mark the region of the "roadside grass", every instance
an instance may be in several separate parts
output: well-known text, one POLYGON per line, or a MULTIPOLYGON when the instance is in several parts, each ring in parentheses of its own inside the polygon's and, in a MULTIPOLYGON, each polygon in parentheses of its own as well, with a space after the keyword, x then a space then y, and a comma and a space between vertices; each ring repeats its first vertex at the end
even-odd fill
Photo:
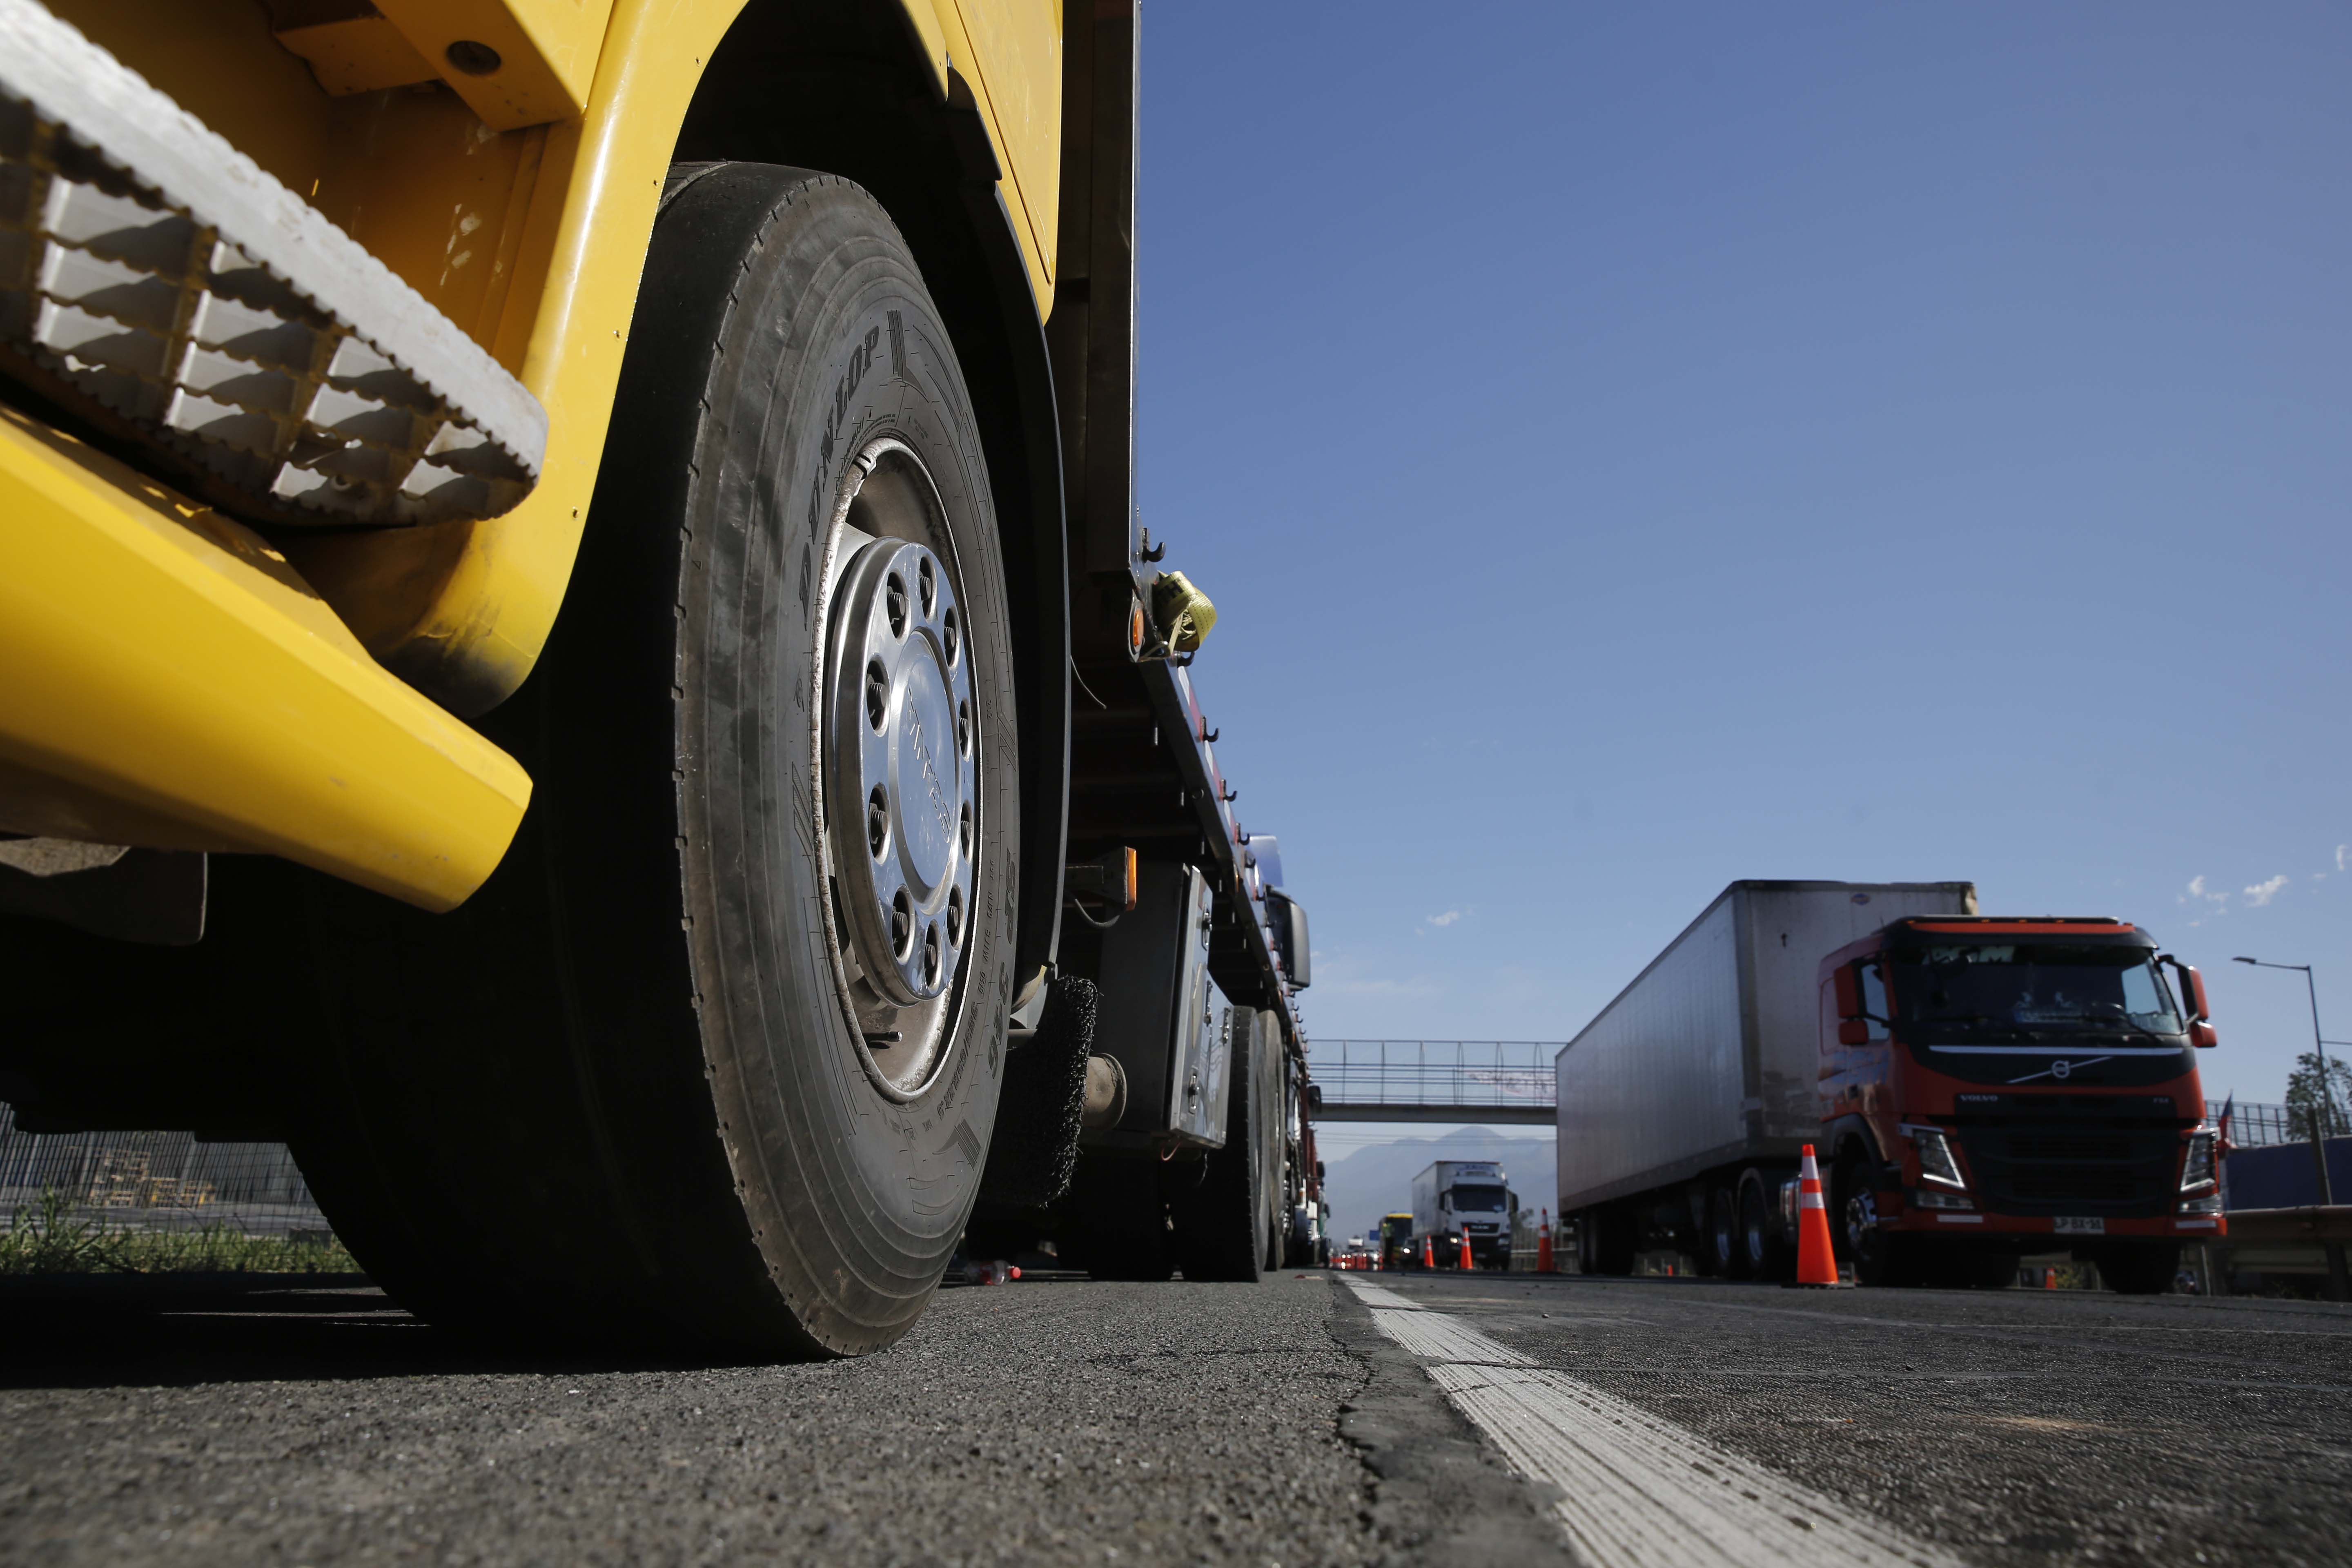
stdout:
POLYGON ((109 1224, 103 1216, 78 1215, 65 1194, 45 1187, 38 1210, 20 1209, 7 1231, 0 1234, 0 1275, 83 1273, 182 1273, 356 1274, 363 1271, 340 1240, 328 1236, 323 1242, 248 1236, 222 1222, 187 1230, 154 1231, 109 1224))

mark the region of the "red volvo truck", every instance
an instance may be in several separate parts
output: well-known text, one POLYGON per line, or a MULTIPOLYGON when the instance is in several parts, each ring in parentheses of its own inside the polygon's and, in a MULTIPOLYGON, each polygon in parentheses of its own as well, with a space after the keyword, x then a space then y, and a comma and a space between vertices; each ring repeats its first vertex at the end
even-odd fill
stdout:
POLYGON ((2195 1051, 2216 1044, 2200 975, 2133 924, 2110 919, 1941 916, 1904 918, 1826 956, 1820 964, 1822 1120, 1830 1153, 1832 1236, 1861 1284, 1906 1284, 1938 1277, 1996 1286, 2012 1280, 2020 1255, 2063 1250, 2097 1265, 2109 1287, 2126 1293, 2157 1293, 2172 1283, 2182 1242, 2215 1240, 2225 1233, 2216 1172, 2216 1130, 2207 1123, 2195 1051))
POLYGON ((1571 1256, 1584 1272, 1627 1274, 1644 1254, 1690 1257, 1704 1274, 1785 1279, 1793 1266, 1799 1152, 1815 1144, 1828 1177, 1834 1243, 1860 1283, 1994 1287, 2012 1281, 2020 1256, 2063 1251, 2094 1262, 2120 1292, 2157 1292, 2173 1279, 2180 1244, 2225 1235, 2195 1051, 2214 1042, 2200 977, 2135 926, 2114 920, 1981 917, 1971 883, 1734 882, 1559 1054, 1559 1204, 1571 1256))

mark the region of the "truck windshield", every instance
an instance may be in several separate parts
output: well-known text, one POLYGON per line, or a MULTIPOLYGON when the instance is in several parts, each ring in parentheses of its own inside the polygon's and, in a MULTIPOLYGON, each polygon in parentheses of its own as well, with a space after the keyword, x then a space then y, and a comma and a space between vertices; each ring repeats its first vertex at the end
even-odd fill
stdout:
POLYGON ((1458 1185, 1450 1190, 1449 1205, 1454 1213, 1501 1213, 1506 1208, 1506 1191, 1502 1186, 1458 1185))
POLYGON ((2179 1034, 2184 1027, 2166 980, 2146 950, 2019 943, 1936 946, 1894 954, 1896 1005, 1902 1016, 1922 1022, 2028 1027, 2128 1027, 2158 1034, 2179 1034))

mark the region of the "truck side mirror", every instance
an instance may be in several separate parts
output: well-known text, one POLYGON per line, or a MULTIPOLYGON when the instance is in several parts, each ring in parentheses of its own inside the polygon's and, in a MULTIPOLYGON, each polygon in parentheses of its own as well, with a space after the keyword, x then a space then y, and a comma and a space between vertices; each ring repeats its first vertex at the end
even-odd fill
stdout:
POLYGON ((2193 1022, 2203 1023, 2210 1019, 2210 1007, 2201 973, 2195 966, 2183 964, 2179 967, 2183 977, 2193 1022))
POLYGON ((2195 967, 2185 963, 2168 954, 2163 954, 2158 961, 2174 968, 2181 984, 2183 1004, 2188 1009, 2189 1020, 2189 1035, 2193 1047, 2209 1048, 2218 1044, 2218 1035, 2210 1023, 2210 1005, 2201 973, 2195 967))
POLYGON ((1840 1022, 1837 1038, 1841 1046, 1861 1046, 1869 1043, 1869 1034, 1866 1021, 1860 1018, 1846 1018, 1840 1022))
MULTIPOLYGON (((1856 966, 1849 964, 1835 970, 1833 976, 1837 1014, 1842 1020, 1860 1020, 1864 1011, 1856 966)), ((1853 1044, 1864 1043, 1859 1039, 1849 1039, 1842 1027, 1840 1038, 1843 1043, 1853 1044)))
POLYGON ((1265 901, 1278 948, 1278 963, 1293 989, 1305 990, 1311 985, 1310 945, 1306 911, 1294 900, 1276 890, 1269 889, 1265 901))

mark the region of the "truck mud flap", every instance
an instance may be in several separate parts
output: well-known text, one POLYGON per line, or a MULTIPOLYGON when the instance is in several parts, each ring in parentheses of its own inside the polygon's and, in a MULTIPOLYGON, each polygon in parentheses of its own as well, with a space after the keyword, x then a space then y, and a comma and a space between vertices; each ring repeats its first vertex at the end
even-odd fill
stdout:
POLYGON ((1009 1050, 980 1198, 984 1205, 1041 1208, 1060 1199, 1069 1189, 1077 1157, 1088 1058, 1095 1034, 1099 993, 1092 982, 1076 976, 1055 981, 1038 1027, 1024 1040, 1017 1033, 1009 1050))

